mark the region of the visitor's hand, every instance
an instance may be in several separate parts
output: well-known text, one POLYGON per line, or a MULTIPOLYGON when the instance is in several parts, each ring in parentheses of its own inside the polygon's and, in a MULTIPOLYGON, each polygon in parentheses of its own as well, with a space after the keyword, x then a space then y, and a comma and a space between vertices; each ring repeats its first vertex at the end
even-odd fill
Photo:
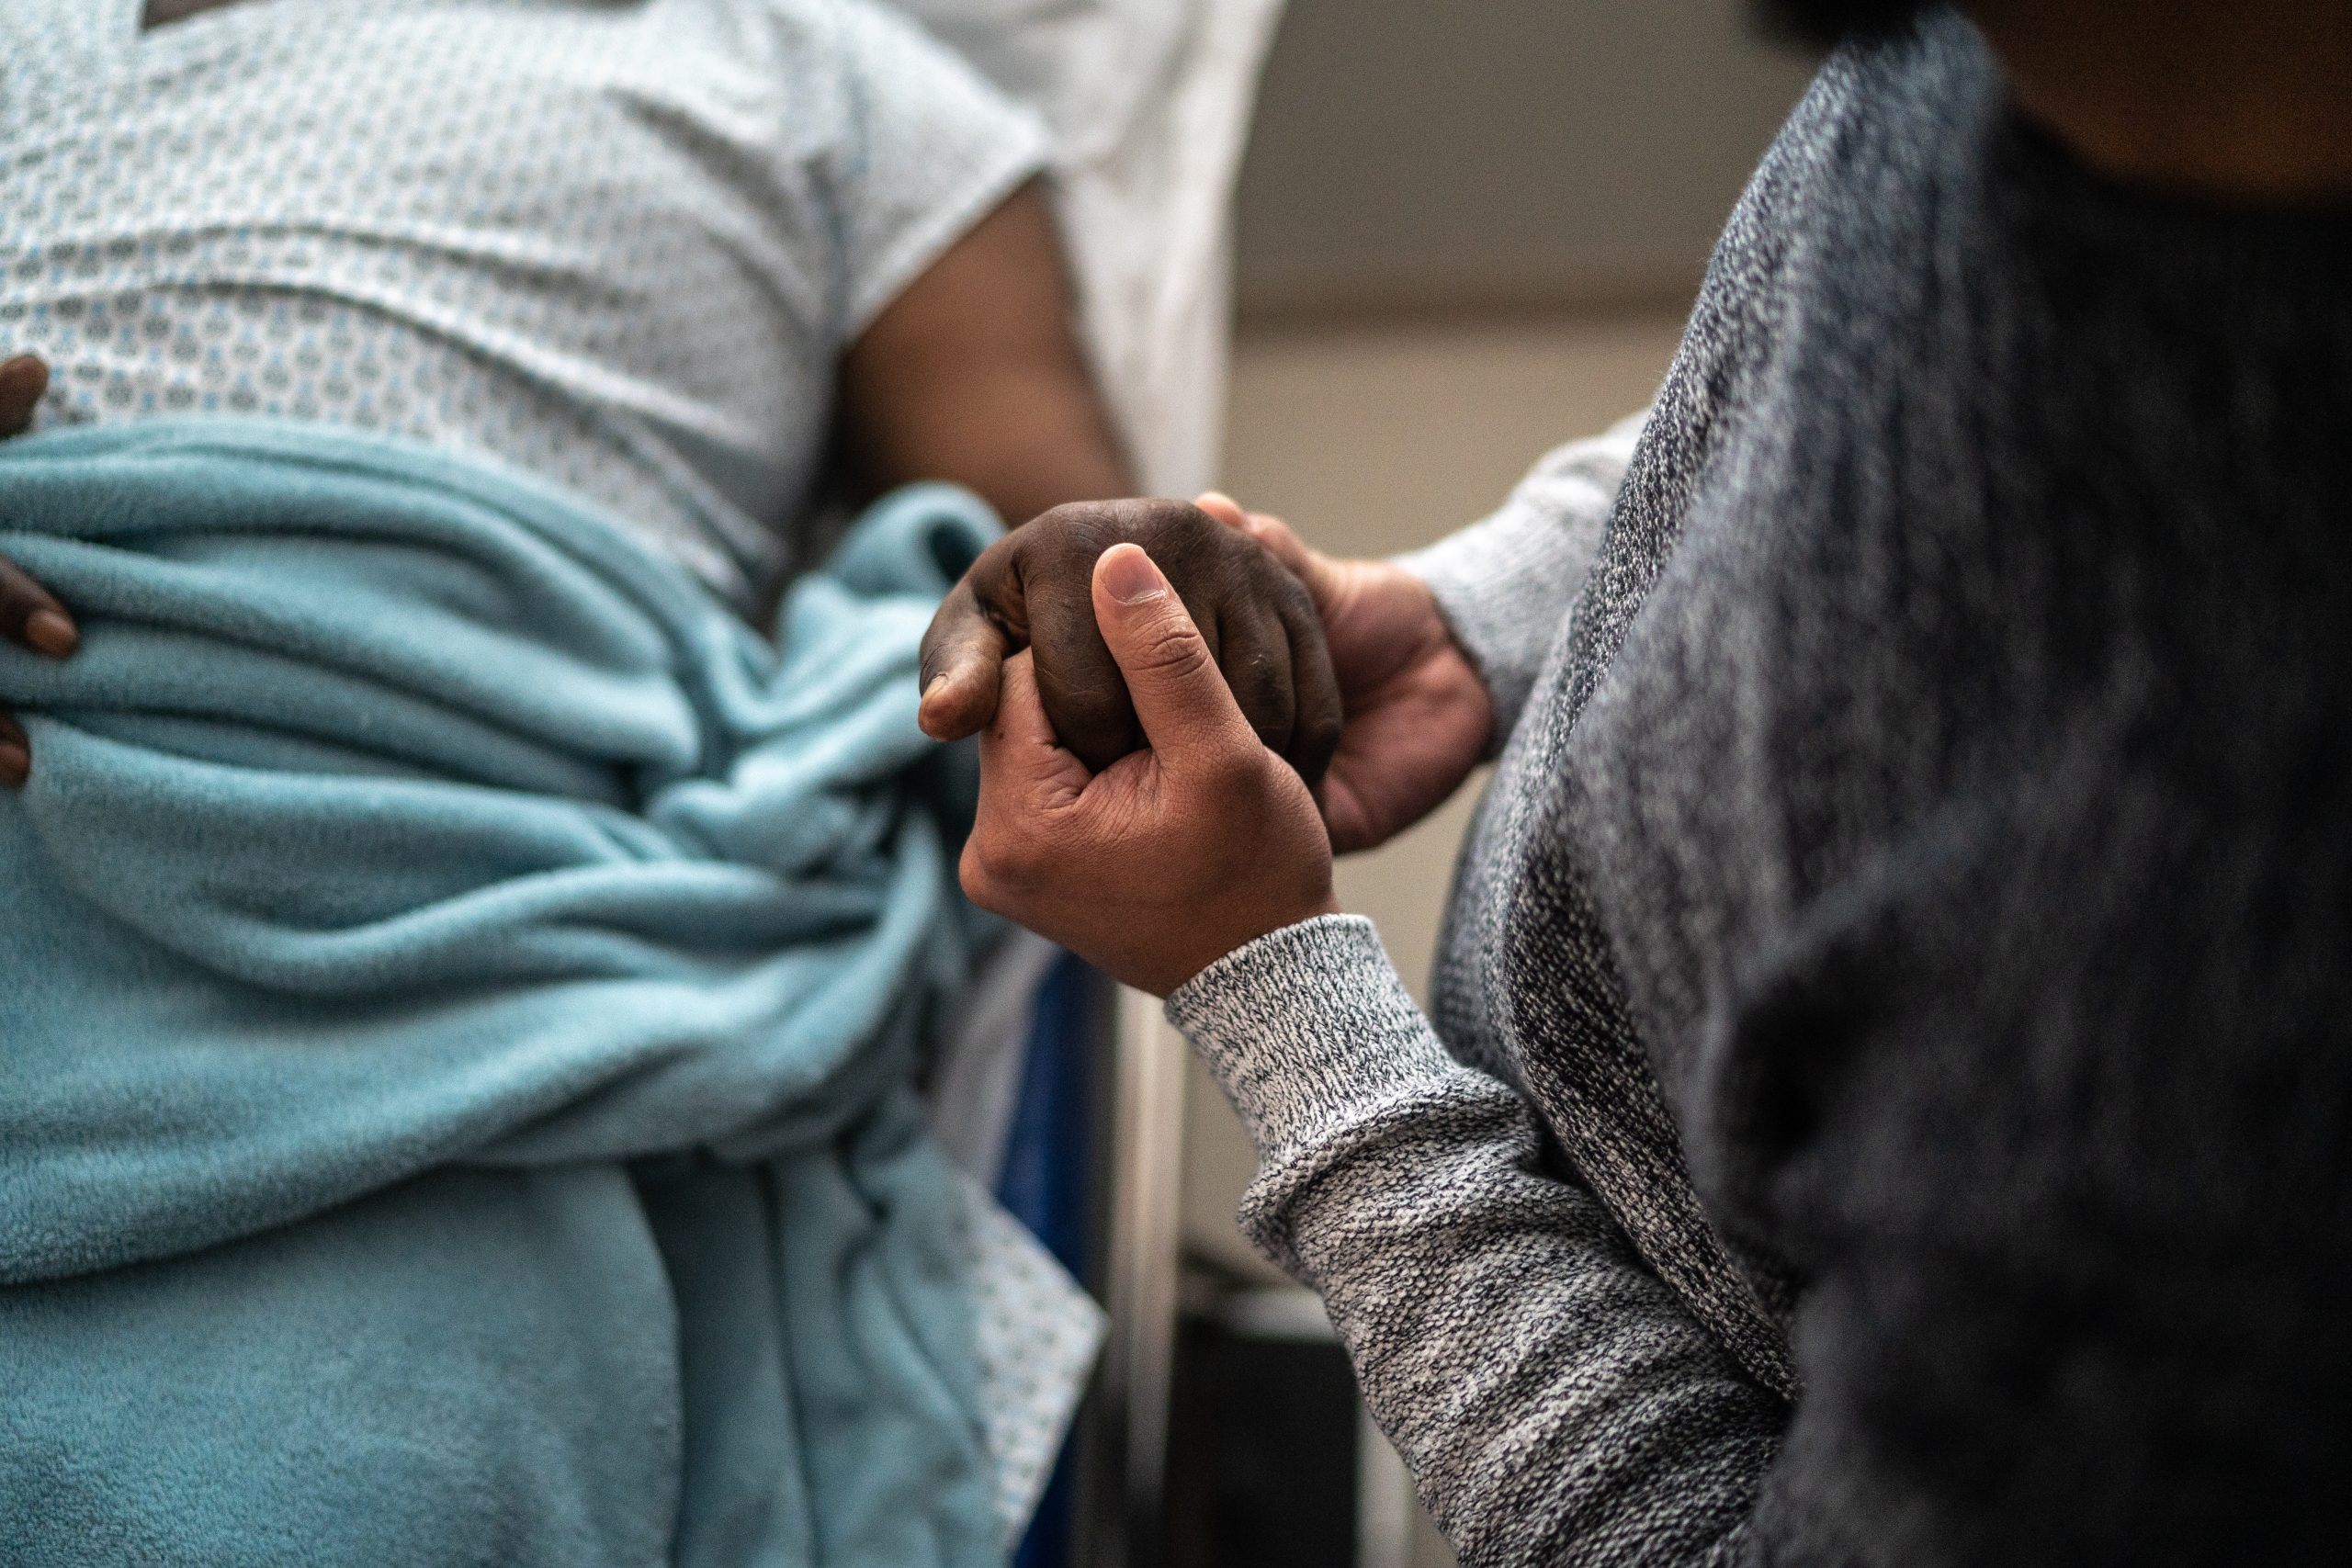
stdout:
MULTIPOLYGON (((37 652, 61 660, 74 652, 79 636, 71 618, 52 596, 6 559, 0 557, 0 635, 37 652)), ((16 435, 27 429, 48 384, 48 367, 35 356, 20 355, 0 361, 0 439, 16 435)), ((30 750, 26 733, 11 714, 0 708, 0 786, 20 787, 29 773, 30 750)))
POLYGON ((1419 820, 1449 795, 1484 756, 1493 738, 1494 710, 1486 684, 1451 635, 1428 585, 1401 569, 1382 561, 1335 559, 1310 549, 1281 520, 1243 511, 1229 497, 1203 496, 1200 506, 1284 563, 1306 588, 1320 616, 1338 684, 1345 721, 1318 795, 1334 850, 1342 853, 1375 846, 1419 820))
POLYGON ((931 737, 951 741, 978 731, 998 710, 1001 668, 1023 647, 1034 651, 1034 682, 1054 735, 1088 770, 1100 772, 1144 742, 1135 706, 1097 625, 1091 585, 1099 558, 1122 541, 1143 547, 1174 585, 1252 729, 1310 784, 1321 778, 1340 736, 1340 697, 1314 605, 1299 579, 1250 539, 1185 502, 1165 501, 1125 501, 1061 505, 1011 533, 981 556, 943 604, 923 640, 922 725, 931 737))
POLYGON ((1061 743, 1047 718, 1029 653, 1005 660, 993 719, 982 734, 980 807, 961 863, 963 886, 971 899, 1064 945, 1123 982, 1163 997, 1227 953, 1279 928, 1333 909, 1330 843, 1301 777, 1260 741, 1183 603, 1142 548, 1121 543, 1100 556, 1089 575, 1089 604, 1149 745, 1095 773, 1061 743))

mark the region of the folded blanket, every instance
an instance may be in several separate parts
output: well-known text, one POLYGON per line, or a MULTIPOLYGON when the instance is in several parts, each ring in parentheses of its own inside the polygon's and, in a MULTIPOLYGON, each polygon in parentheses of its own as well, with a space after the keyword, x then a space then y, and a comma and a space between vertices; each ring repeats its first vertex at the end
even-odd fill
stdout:
POLYGON ((22 708, 39 761, 30 788, 0 803, 0 1526, 14 1563, 766 1563, 897 1568, 1001 1561, 972 1356, 967 1221, 910 1089, 919 1036, 962 970, 970 939, 948 852, 971 780, 915 729, 916 644, 935 597, 997 525, 960 491, 905 491, 870 513, 827 571, 795 587, 769 645, 612 524, 550 491, 420 451, 294 427, 190 421, 64 432, 0 447, 0 547, 50 584, 84 620, 84 651, 59 666, 0 647, 0 699, 22 708))

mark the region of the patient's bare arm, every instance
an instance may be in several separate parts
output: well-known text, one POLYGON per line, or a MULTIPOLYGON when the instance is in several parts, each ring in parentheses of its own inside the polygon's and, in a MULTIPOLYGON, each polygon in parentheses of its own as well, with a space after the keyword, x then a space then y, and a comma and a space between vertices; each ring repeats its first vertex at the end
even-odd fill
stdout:
POLYGON ((1136 483, 1090 371, 1075 326, 1076 303, 1052 215, 1040 187, 1033 182, 984 219, 888 306, 847 352, 840 370, 840 438, 850 470, 874 493, 920 479, 947 479, 975 491, 1015 524, 1065 502, 1130 494, 1136 483))
MULTIPOLYGON (((53 597, 9 561, 0 558, 0 637, 51 657, 62 658, 73 652, 79 637, 70 616, 53 597)), ((23 433, 48 385, 46 364, 28 355, 0 360, 0 440, 23 433)), ((0 786, 14 787, 23 784, 29 768, 29 745, 23 728, 9 713, 0 709, 0 786)))

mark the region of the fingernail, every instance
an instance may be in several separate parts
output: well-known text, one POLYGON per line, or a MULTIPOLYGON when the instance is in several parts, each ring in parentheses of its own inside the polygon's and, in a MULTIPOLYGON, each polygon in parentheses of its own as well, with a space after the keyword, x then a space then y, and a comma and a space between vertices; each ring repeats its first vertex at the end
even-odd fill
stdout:
POLYGON ((947 683, 948 676, 943 672, 931 677, 922 689, 922 697, 925 702, 943 686, 947 683))
POLYGON ((30 760, 28 751, 11 742, 0 742, 0 786, 14 787, 22 785, 28 779, 30 760))
POLYGON ((1213 490, 1202 493, 1195 504, 1204 507, 1213 503, 1229 507, 1238 512, 1242 510, 1238 503, 1230 496, 1220 491, 1213 490))
POLYGON ((1125 543, 1114 547, 1103 557, 1102 571, 1105 587, 1117 603, 1133 605, 1152 600, 1167 592, 1167 583, 1154 562, 1140 547, 1125 543))
POLYGON ((62 659, 72 654, 78 648, 79 635, 72 622, 56 611, 43 609, 33 612, 24 625, 24 637, 36 649, 53 658, 62 659))

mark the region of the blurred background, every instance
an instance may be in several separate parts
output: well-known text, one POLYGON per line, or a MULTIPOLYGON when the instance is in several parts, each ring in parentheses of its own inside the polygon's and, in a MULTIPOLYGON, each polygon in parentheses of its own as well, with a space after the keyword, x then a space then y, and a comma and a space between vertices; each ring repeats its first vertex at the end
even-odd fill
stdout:
MULTIPOLYGON (((1803 88, 1814 62, 1754 33, 1741 0, 1289 0, 1266 76, 1240 186, 1237 278, 1239 319, 1226 444, 1226 488, 1250 506, 1284 515, 1323 550, 1373 556, 1413 547, 1483 515, 1542 452, 1644 406, 1662 377, 1717 231, 1759 154, 1803 88)), ((1348 1370, 1314 1298, 1294 1291, 1241 1240, 1232 1217, 1254 1161, 1215 1085, 1193 1065, 1184 1118, 1183 1280, 1169 1477, 1171 1567, 1419 1568, 1453 1562, 1397 1463, 1361 1415, 1348 1370)), ((1479 785, 1477 781, 1402 841, 1340 864, 1340 897, 1373 918, 1417 995, 1424 988, 1453 852, 1479 785)))

